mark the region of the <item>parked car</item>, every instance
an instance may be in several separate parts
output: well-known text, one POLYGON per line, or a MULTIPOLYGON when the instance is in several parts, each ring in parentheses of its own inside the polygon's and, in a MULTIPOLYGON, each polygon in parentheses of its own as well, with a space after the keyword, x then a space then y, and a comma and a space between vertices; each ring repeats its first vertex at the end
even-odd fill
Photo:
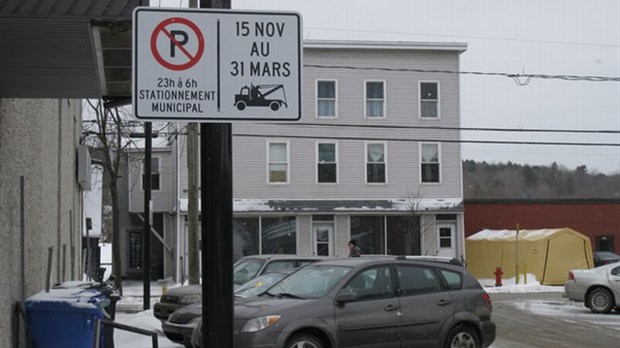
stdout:
POLYGON ((600 266, 592 269, 578 270, 571 270, 565 283, 564 289, 564 296, 571 300, 579 302, 584 302, 585 306, 595 313, 608 313, 615 309, 620 312, 620 263, 611 263, 606 265, 600 266))
MULTIPOLYGON (((436 260, 409 260, 404 257, 388 257, 366 258, 362 257, 321 261, 302 268, 277 283, 261 295, 235 301, 233 330, 235 347, 267 347, 282 348, 305 347, 311 348, 372 346, 385 348, 407 346, 458 347, 487 347, 494 341, 497 329, 491 319, 492 305, 490 297, 475 278, 463 266, 436 260)), ((192 341, 195 347, 201 347, 201 321, 194 330, 192 341)))
MULTIPOLYGON (((180 308, 172 313, 166 321, 162 325, 162 329, 168 339, 176 343, 183 344, 185 347, 192 348, 191 339, 193 331, 201 317, 202 313, 202 302, 200 301, 190 305, 180 308)), ((245 298, 258 295, 265 291, 277 282, 297 269, 283 269, 264 274, 251 280, 237 289, 234 294, 235 298, 245 298)))
POLYGON ((606 251, 596 251, 593 253, 594 263, 595 267, 611 263, 618 262, 620 261, 620 255, 618 255, 612 252, 606 251))
MULTIPOLYGON (((309 263, 327 259, 325 256, 305 256, 284 254, 280 255, 269 254, 271 255, 260 255, 246 256, 239 259, 233 266, 233 285, 235 289, 241 285, 258 276, 275 270, 284 269, 295 268, 309 264, 309 263)), ((161 296, 160 301, 155 304, 153 312, 155 317, 164 322, 175 310, 193 303, 201 301, 202 285, 190 285, 173 288, 161 296)))

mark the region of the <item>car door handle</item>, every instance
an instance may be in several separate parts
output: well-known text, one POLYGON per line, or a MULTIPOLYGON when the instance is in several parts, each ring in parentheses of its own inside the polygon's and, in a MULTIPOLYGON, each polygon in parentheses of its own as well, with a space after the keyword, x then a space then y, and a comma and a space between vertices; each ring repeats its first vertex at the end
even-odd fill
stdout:
POLYGON ((447 306, 451 304, 452 304, 453 301, 444 299, 442 299, 436 303, 438 304, 436 305, 441 306, 447 306))
POLYGON ((386 311, 394 311, 398 309, 398 306, 391 305, 387 305, 384 309, 386 311))

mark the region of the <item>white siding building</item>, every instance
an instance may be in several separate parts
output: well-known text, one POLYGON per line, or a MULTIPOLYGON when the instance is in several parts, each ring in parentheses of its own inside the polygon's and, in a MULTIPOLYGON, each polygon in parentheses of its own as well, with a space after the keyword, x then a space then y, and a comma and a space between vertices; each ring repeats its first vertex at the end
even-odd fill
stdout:
MULTIPOLYGON (((250 254, 285 253, 316 255, 347 256, 347 242, 354 238, 365 254, 439 255, 462 258, 464 250, 459 95, 459 57, 466 49, 466 44, 454 43, 305 41, 304 45, 303 96, 303 117, 298 123, 237 122, 233 124, 233 142, 234 252, 236 257, 250 254)), ((164 276, 179 276, 183 271, 186 258, 187 167, 184 125, 179 125, 180 134, 175 145, 157 155, 159 163, 172 165, 167 172, 178 178, 165 178, 164 169, 160 171, 161 191, 176 195, 176 204, 162 206, 163 221, 161 234, 174 252, 164 252, 164 276), (168 183, 177 187, 164 188, 168 183)), ((131 189, 130 213, 141 213, 143 209, 139 185, 130 185, 131 189)), ((138 164, 133 170, 142 170, 138 164)))

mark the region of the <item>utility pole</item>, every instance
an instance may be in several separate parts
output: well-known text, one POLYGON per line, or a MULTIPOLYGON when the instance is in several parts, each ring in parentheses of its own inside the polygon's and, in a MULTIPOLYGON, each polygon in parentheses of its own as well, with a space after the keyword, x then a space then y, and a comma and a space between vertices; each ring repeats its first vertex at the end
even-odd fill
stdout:
MULTIPOLYGON (((198 196, 199 191, 198 180, 198 165, 199 161, 198 150, 198 123, 188 123, 187 128, 187 146, 188 186, 188 248, 189 284, 199 284, 200 276, 199 231, 199 214, 198 205, 199 201, 198 196)), ((189 0, 189 8, 198 8, 197 0, 189 0)))
POLYGON ((519 284, 519 239, 520 225, 518 222, 516 225, 516 233, 515 254, 515 284, 519 284))

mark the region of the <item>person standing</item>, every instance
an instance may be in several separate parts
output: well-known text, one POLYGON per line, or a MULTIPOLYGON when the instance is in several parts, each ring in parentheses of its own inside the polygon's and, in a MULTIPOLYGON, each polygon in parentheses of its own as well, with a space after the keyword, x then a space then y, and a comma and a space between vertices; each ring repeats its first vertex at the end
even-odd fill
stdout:
POLYGON ((349 253, 349 257, 359 257, 361 256, 360 249, 357 245, 357 242, 353 239, 348 242, 349 253))

